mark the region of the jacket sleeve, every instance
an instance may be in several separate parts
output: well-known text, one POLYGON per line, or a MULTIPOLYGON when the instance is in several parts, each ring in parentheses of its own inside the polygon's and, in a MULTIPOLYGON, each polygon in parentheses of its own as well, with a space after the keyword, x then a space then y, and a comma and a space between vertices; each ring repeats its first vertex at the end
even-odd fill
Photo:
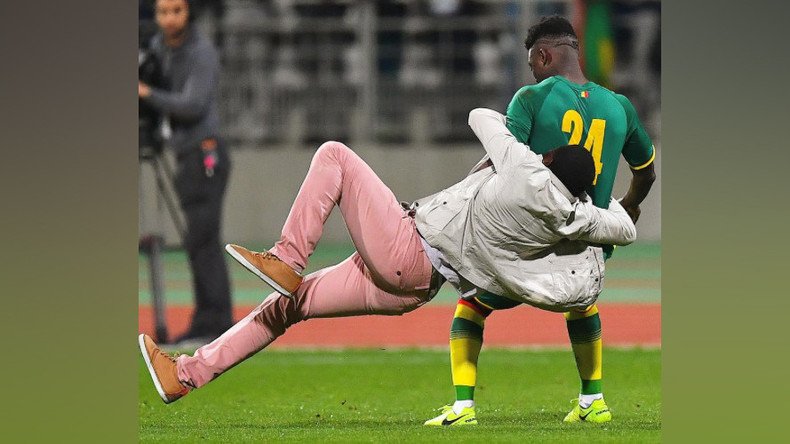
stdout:
POLYGON ((626 139, 622 151, 623 156, 633 170, 639 170, 644 168, 651 164, 655 158, 655 148, 649 136, 639 120, 638 115, 632 103, 624 95, 616 94, 615 97, 622 106, 626 116, 627 128, 626 139))
POLYGON ((481 142, 496 171, 501 171, 509 167, 526 161, 537 162, 541 161, 539 156, 533 152, 525 145, 517 141, 511 132, 506 128, 506 117, 495 111, 484 108, 476 108, 469 113, 469 124, 477 137, 481 142))
POLYGON ((486 155, 467 173, 467 177, 468 176, 485 168, 491 166, 491 162, 489 157, 486 155))
POLYGON ((151 94, 147 101, 154 107, 175 119, 183 121, 195 121, 201 118, 207 111, 211 101, 211 95, 216 90, 218 79, 219 64, 216 52, 206 50, 198 53, 192 65, 183 90, 173 92, 152 88, 151 94))
POLYGON ((607 210, 595 206, 590 202, 579 203, 575 211, 575 220, 558 230, 569 238, 587 241, 592 243, 624 246, 636 241, 637 234, 635 226, 630 217, 617 200, 612 199, 607 210))

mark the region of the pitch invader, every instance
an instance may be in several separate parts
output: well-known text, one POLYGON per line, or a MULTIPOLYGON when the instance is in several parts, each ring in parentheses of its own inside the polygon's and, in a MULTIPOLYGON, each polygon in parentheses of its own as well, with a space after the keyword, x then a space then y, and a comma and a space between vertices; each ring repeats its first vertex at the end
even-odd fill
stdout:
POLYGON ((562 312, 592 305, 600 293, 605 270, 602 249, 591 244, 627 245, 636 239, 636 228, 627 213, 616 201, 604 210, 581 198, 596 174, 592 155, 581 146, 564 146, 553 150, 550 162, 516 141, 507 128, 505 116, 487 108, 470 111, 469 124, 490 157, 493 164, 446 189, 415 202, 412 210, 401 207, 394 195, 365 162, 348 147, 338 142, 327 142, 317 150, 284 225, 279 242, 268 251, 256 253, 234 244, 225 248, 238 262, 277 290, 248 315, 214 341, 196 350, 193 356, 182 355, 176 358, 163 352, 147 335, 139 335, 139 347, 161 400, 170 403, 203 386, 272 343, 293 324, 314 318, 368 315, 400 315, 426 304, 436 293, 446 278, 456 285, 473 285, 535 305, 562 312), (323 232, 323 226, 335 206, 340 209, 356 251, 345 262, 301 276, 323 232))
MULTIPOLYGON (((545 18, 529 29, 525 44, 528 54, 528 64, 538 84, 522 87, 514 96, 507 110, 507 127, 517 139, 539 154, 546 154, 554 147, 566 144, 581 144, 590 151, 595 162, 596 173, 592 186, 586 191, 596 206, 606 209, 609 205, 620 155, 627 161, 633 174, 628 191, 620 202, 635 223, 640 216, 640 204, 646 197, 655 179, 654 164, 655 148, 639 120, 633 105, 626 97, 588 80, 581 69, 579 55, 579 42, 571 24, 559 15, 545 18)), ((480 290, 472 290, 459 300, 451 327, 450 341, 452 378, 456 393, 456 403, 443 409, 438 417, 426 421, 426 425, 463 425, 476 424, 474 404, 478 357, 482 346, 485 320, 493 311, 518 306, 520 302, 480 290)), ((581 382, 580 395, 563 421, 607 422, 611 420, 611 413, 603 398, 602 385, 602 330, 597 305, 565 314, 567 328, 581 382)), ((610 257, 614 247, 605 246, 606 258, 610 257)), ((485 157, 473 171, 487 165, 485 157)))

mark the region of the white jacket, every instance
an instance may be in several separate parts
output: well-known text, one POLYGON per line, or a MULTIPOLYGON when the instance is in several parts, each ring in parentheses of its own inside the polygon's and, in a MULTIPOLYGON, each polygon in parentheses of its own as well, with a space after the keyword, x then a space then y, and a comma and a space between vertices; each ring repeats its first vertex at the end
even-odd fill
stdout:
POLYGON ((550 310, 561 311, 589 305, 595 301, 603 283, 604 265, 602 250, 594 244, 627 245, 636 239, 636 230, 633 222, 619 203, 613 199, 608 209, 597 208, 588 200, 581 200, 573 196, 542 162, 542 158, 516 139, 506 128, 504 116, 492 110, 479 108, 470 112, 469 123, 494 165, 467 176, 464 180, 444 190, 414 202, 416 226, 427 243, 440 251, 451 266, 462 276, 475 285, 491 292, 550 310))

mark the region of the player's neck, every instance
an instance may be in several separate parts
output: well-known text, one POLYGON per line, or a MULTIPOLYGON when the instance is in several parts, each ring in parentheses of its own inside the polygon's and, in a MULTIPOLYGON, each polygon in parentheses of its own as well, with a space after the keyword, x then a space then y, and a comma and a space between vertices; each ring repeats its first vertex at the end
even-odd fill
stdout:
POLYGON ((588 83, 589 81, 584 75, 578 62, 566 61, 560 64, 560 69, 558 69, 558 75, 562 76, 571 82, 576 84, 581 85, 588 83))
POLYGON ((590 81, 582 74, 580 70, 577 72, 572 71, 568 72, 562 72, 558 74, 565 78, 569 81, 579 85, 584 85, 590 81))

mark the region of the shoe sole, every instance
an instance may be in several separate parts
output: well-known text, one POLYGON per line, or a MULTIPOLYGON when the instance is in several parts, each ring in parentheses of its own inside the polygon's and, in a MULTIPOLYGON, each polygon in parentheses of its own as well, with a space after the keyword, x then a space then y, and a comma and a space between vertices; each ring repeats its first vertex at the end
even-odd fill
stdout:
POLYGON ((478 425, 476 418, 474 422, 454 422, 450 424, 444 424, 440 422, 430 422, 434 420, 425 421, 422 426, 435 427, 460 427, 478 425))
POLYGON ((613 421, 611 415, 608 419, 600 421, 595 421, 591 419, 584 419, 578 416, 574 417, 576 418, 569 419, 565 418, 563 420, 564 423, 580 423, 601 424, 613 421))
POLYGON ((140 350, 145 362, 155 387, 158 393, 165 404, 169 404, 171 401, 167 397, 161 385, 152 365, 152 363, 148 355, 148 352, 145 345, 144 334, 140 334, 138 338, 138 342, 140 350))
POLYGON ((249 262, 239 253, 233 248, 231 244, 226 244, 225 249, 234 259, 247 269, 269 285, 279 293, 289 298, 293 298, 293 295, 268 276, 262 272, 249 262))
POLYGON ((443 413, 443 414, 435 418, 428 420, 423 423, 423 426, 436 427, 454 427, 476 425, 478 424, 475 416, 471 420, 471 422, 461 421, 460 420, 466 417, 468 421, 470 418, 468 418, 469 414, 463 415, 457 418, 453 421, 448 424, 444 422, 449 414, 450 413, 443 413))

